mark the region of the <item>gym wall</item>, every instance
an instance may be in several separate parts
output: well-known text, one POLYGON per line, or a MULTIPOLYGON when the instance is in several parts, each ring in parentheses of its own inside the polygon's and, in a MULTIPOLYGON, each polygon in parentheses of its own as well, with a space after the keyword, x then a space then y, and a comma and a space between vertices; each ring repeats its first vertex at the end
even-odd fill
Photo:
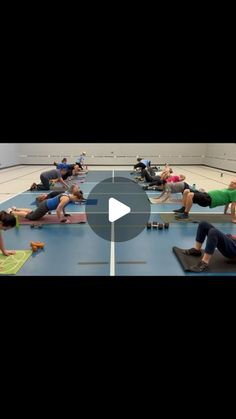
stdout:
POLYGON ((11 166, 16 165, 20 163, 19 152, 19 144, 17 143, 0 143, 0 169, 2 168, 11 166))
POLYGON ((163 164, 167 162, 171 164, 203 164, 206 150, 206 144, 193 143, 188 145, 184 143, 150 143, 140 144, 128 143, 124 144, 120 143, 69 143, 65 144, 61 143, 56 144, 50 143, 45 144, 41 143, 32 144, 22 143, 20 146, 20 155, 19 159, 21 164, 50 164, 55 160, 60 161, 62 157, 67 157, 70 163, 74 163, 76 158, 83 151, 87 152, 86 161, 87 165, 133 165, 138 156, 145 158, 150 158, 153 164, 163 164))
POLYGON ((209 144, 208 142, 206 149, 206 155, 204 164, 214 167, 223 169, 225 170, 236 171, 236 143, 228 143, 220 144, 222 143, 209 144))

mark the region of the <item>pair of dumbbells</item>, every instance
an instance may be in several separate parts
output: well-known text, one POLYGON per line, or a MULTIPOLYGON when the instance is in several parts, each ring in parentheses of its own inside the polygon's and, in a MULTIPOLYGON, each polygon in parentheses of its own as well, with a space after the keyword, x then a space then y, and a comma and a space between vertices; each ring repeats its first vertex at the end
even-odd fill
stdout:
POLYGON ((169 227, 169 222, 167 222, 163 224, 164 223, 160 223, 153 221, 155 222, 150 223, 152 222, 148 222, 146 226, 147 226, 147 229, 152 229, 150 228, 161 230, 170 228, 169 227))

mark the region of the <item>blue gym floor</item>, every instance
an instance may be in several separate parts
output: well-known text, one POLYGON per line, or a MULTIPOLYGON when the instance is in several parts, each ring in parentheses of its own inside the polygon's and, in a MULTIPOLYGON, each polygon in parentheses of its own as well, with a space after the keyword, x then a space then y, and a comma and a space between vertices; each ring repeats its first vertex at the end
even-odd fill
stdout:
MULTIPOLYGON (((172 251, 173 246, 184 248, 189 248, 193 246, 198 224, 190 223, 172 223, 168 230, 157 231, 144 229, 139 236, 129 241, 114 244, 114 258, 111 258, 111 243, 97 236, 88 224, 64 225, 44 225, 42 229, 32 229, 26 225, 2 233, 4 237, 5 248, 18 250, 29 249, 30 241, 42 241, 46 243, 45 249, 32 255, 17 274, 18 276, 37 275, 68 276, 72 275, 81 276, 108 276, 112 273, 118 276, 132 275, 139 276, 199 276, 203 274, 185 273, 172 251)), ((80 185, 86 197, 97 183, 107 178, 114 176, 133 178, 129 171, 114 171, 91 171, 87 174, 85 182, 80 185)), ((34 208, 33 202, 39 192, 26 191, 0 204, 0 210, 13 206, 34 208)), ((150 221, 161 221, 160 212, 170 212, 182 205, 176 204, 151 205, 151 212, 150 221)), ((231 223, 226 224, 216 224, 217 228, 227 233, 235 233, 235 226, 231 223)), ((69 204, 66 212, 84 212, 85 205, 69 204)), ((192 212, 206 212, 206 209, 193 204, 192 212)), ((207 209, 212 212, 223 213, 223 207, 219 207, 213 210, 207 209)), ((148 192, 148 195, 157 196, 157 192, 148 192)), ((235 274, 226 272, 222 275, 234 276, 235 274)), ((176 194, 175 198, 181 198, 182 194, 176 194)), ((221 274, 213 274, 220 276, 221 274)))

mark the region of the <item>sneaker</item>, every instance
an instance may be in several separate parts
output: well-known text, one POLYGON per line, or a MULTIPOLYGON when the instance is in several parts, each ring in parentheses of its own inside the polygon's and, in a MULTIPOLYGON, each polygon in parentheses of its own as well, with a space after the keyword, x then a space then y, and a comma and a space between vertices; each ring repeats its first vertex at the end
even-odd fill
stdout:
POLYGON ((208 271, 208 264, 201 260, 198 264, 195 265, 190 267, 189 270, 192 272, 204 272, 208 271))
POLYGON ((185 249, 183 252, 183 254, 187 255, 196 256, 201 256, 202 253, 201 250, 198 250, 194 248, 189 248, 191 249, 185 249))
POLYGON ((15 206, 12 206, 11 208, 14 212, 17 208, 15 206))
POLYGON ((35 183, 33 183, 30 188, 30 192, 31 191, 35 189, 37 189, 37 184, 35 183))
POLYGON ((182 213, 180 214, 175 216, 176 219, 188 219, 189 217, 188 213, 182 213))
POLYGON ((14 210, 11 208, 9 208, 5 211, 9 214, 12 214, 10 213, 14 210))
POLYGON ((181 207, 180 209, 173 210, 173 212, 178 213, 184 213, 185 209, 185 207, 181 207))

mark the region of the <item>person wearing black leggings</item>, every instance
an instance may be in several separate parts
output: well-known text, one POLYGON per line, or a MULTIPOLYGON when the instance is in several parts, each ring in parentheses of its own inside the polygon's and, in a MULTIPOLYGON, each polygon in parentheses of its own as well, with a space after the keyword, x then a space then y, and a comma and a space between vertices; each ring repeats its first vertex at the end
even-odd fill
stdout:
POLYGON ((230 234, 226 234, 217 229, 212 225, 208 222, 202 221, 199 225, 197 230, 195 246, 193 248, 184 250, 185 255, 197 256, 201 256, 201 252, 202 244, 207 236, 207 240, 203 257, 199 263, 191 267, 191 271, 196 272, 203 272, 208 270, 208 266, 212 256, 216 248, 221 252, 224 257, 231 259, 235 259, 236 263, 236 236, 230 234))

